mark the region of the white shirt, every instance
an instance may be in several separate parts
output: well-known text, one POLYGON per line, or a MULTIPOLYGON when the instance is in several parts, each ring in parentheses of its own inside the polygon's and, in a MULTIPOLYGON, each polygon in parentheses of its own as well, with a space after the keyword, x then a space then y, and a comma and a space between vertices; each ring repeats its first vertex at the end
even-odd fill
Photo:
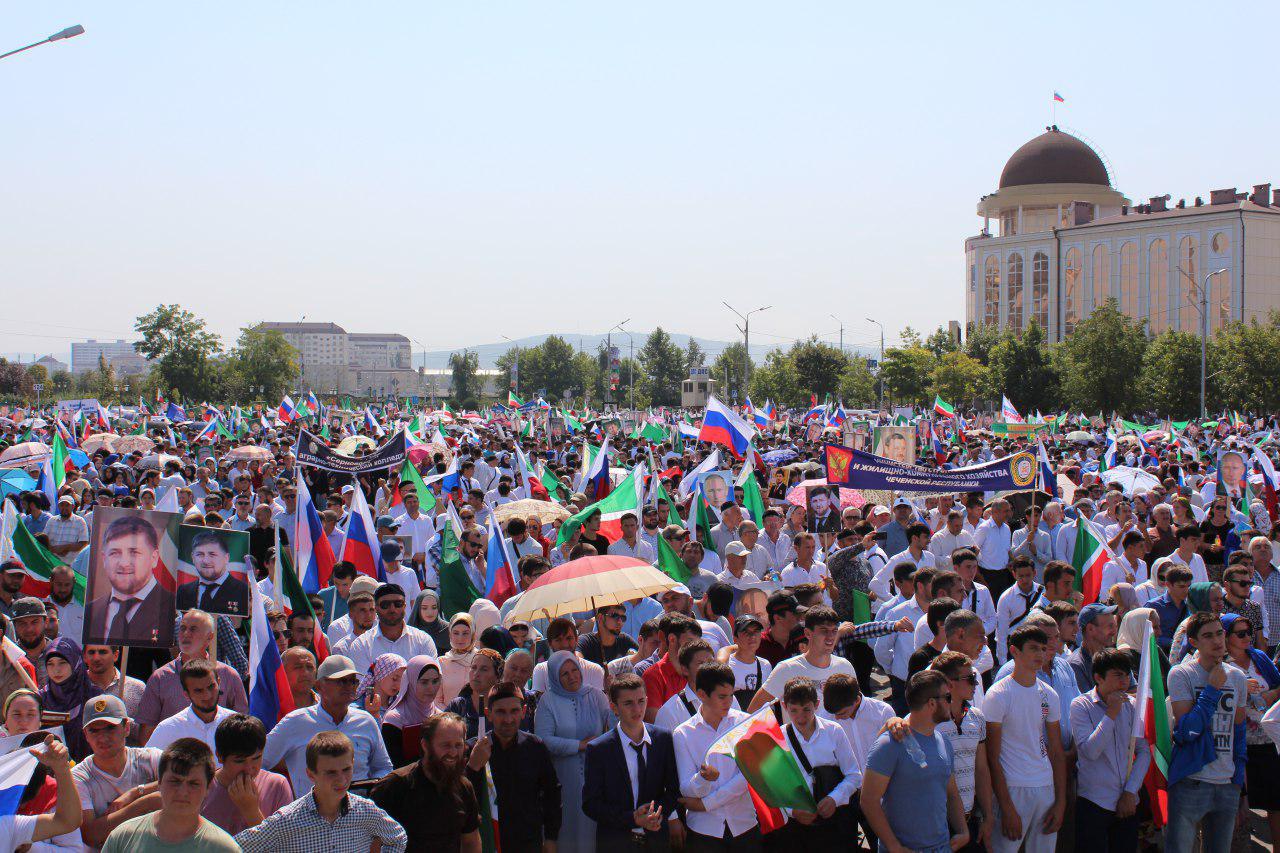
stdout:
POLYGON ((657 553, 651 545, 637 536, 634 546, 628 544, 624 538, 620 538, 609 545, 607 553, 611 556, 618 556, 631 557, 652 564, 657 561, 657 553))
MULTIPOLYGON (((837 766, 845 778, 827 795, 839 806, 846 805, 853 793, 862 786, 862 767, 857 762, 849 740, 842 727, 835 722, 815 715, 815 728, 810 738, 806 739, 801 732, 790 723, 786 724, 784 735, 790 747, 790 736, 794 733, 812 768, 827 765, 837 766)), ((814 780, 811 774, 805 772, 802 764, 801 768, 812 790, 814 780)))
POLYGON ((388 572, 387 581, 400 586, 404 593, 407 601, 411 605, 421 591, 416 572, 410 568, 402 565, 399 569, 392 572, 388 572))
POLYGON ((803 676, 812 679, 817 686, 820 698, 826 681, 833 675, 838 674, 854 675, 852 664, 846 659, 833 654, 825 668, 814 666, 801 654, 779 661, 765 680, 763 688, 769 695, 780 699, 788 682, 797 677, 803 676))
MULTIPOLYGON (((867 755, 875 744, 883 724, 896 715, 892 708, 886 702, 864 695, 853 718, 834 720, 844 731, 852 749, 857 766, 861 771, 865 771, 867 755)), ((825 708, 819 708, 818 715, 825 719, 832 719, 825 708)))
POLYGON ((781 581, 784 586, 793 587, 803 583, 821 584, 828 576, 827 568, 824 563, 815 560, 810 568, 806 569, 792 562, 781 572, 781 581))
POLYGON ((953 551, 960 548, 971 548, 975 546, 973 536, 962 528, 958 534, 951 534, 947 528, 943 527, 931 537, 928 549, 938 560, 949 561, 953 551))
POLYGON ((972 583, 975 589, 967 591, 959 602, 963 608, 973 611, 982 619, 985 631, 989 636, 996 630, 997 616, 993 598, 988 587, 976 580, 972 583))
MULTIPOLYGON (((578 653, 578 660, 582 673, 584 685, 604 691, 604 669, 594 662, 583 659, 578 653)), ((542 661, 535 666, 531 680, 533 693, 541 694, 547 690, 547 661, 542 661)))
MULTIPOLYGON (((638 754, 634 746, 636 742, 631 739, 622 728, 620 723, 616 727, 622 748, 624 758, 631 784, 634 803, 639 800, 639 788, 640 784, 638 762, 638 754)), ((652 745, 648 727, 644 726, 641 740, 639 743, 647 765, 650 758, 649 751, 652 745)), ((632 830, 643 835, 643 830, 632 830)))
POLYGON ((682 796, 701 798, 706 809, 700 812, 690 811, 686 817, 690 831, 715 838, 722 838, 727 828, 732 836, 739 836, 758 825, 755 809, 747 792, 747 782, 732 756, 725 754, 708 755, 707 751, 714 742, 747 717, 742 711, 730 710, 714 729, 700 713, 677 727, 672 733, 682 796), (704 779, 699 772, 705 762, 720 772, 715 782, 704 779))
MULTIPOLYGON (((916 649, 914 633, 895 632, 875 640, 874 651, 875 657, 885 671, 894 677, 904 681, 907 679, 909 659, 916 649)), ((881 620, 896 621, 904 617, 909 617, 914 625, 924 614, 914 595, 880 615, 881 620)))
POLYGON ((44 601, 56 609, 59 623, 59 635, 70 638, 79 643, 83 635, 84 609, 83 604, 78 603, 73 600, 65 604, 59 604, 49 598, 44 601))
POLYGON ((1161 586, 1157 586, 1155 579, 1148 579, 1147 581, 1134 587, 1134 591, 1140 606, 1145 606, 1151 600, 1164 594, 1165 588, 1161 586))
POLYGON ((1176 550, 1168 556, 1172 563, 1186 567, 1192 572, 1192 583, 1208 582, 1208 577, 1206 567, 1203 559, 1199 553, 1193 553, 1189 561, 1184 561, 1179 552, 1176 550))
POLYGON ((761 582, 761 578, 751 571, 743 570, 741 577, 735 577, 727 568, 716 576, 717 581, 724 583, 737 590, 744 590, 757 588, 761 582))
POLYGON ((980 550, 979 557, 979 567, 989 571, 1006 570, 1012 545, 1012 534, 1007 524, 998 525, 991 519, 985 519, 978 526, 974 534, 975 543, 980 550))
POLYGON ((759 578, 763 579, 769 572, 774 570, 772 555, 762 546, 758 540, 747 557, 746 570, 759 578))
POLYGON ((1056 690, 1036 677, 1031 687, 1025 687, 1010 676, 996 682, 985 695, 981 709, 989 724, 1001 725, 1001 740, 1000 761, 1010 787, 1049 788, 1053 785, 1052 767, 1047 754, 1046 723, 1061 721, 1061 707, 1056 690))
MULTIPOLYGON (((216 730, 221 721, 237 712, 221 706, 216 707, 214 719, 207 724, 199 718, 192 707, 189 706, 176 714, 161 721, 152 732, 146 744, 147 747, 162 750, 180 738, 191 737, 209 744, 213 744, 216 730)), ((215 764, 218 764, 215 753, 215 764)))
POLYGON ((414 657, 420 655, 438 656, 434 641, 427 633, 406 624, 398 640, 391 641, 383 633, 378 622, 371 629, 363 634, 351 644, 349 656, 358 672, 366 672, 375 659, 384 653, 395 653, 407 661, 414 657))
POLYGON ((1145 561, 1138 559, 1136 565, 1131 565, 1122 553, 1116 553, 1116 560, 1108 561, 1103 570, 1100 592, 1104 598, 1113 585, 1119 583, 1132 583, 1135 587, 1148 580, 1149 574, 1145 561), (1130 582, 1128 576, 1131 572, 1135 579, 1130 582))
POLYGON ((776 543, 766 533, 762 531, 756 544, 761 547, 769 554, 770 568, 775 571, 780 570, 791 560, 792 546, 791 536, 784 531, 780 531, 776 543))
POLYGON ((400 524, 398 535, 411 535, 413 554, 405 555, 409 559, 415 554, 420 553, 426 554, 437 536, 437 532, 431 519, 420 513, 416 519, 409 516, 405 511, 395 518, 400 524))
POLYGON ((881 601, 888 599, 892 596, 892 586, 894 574, 896 567, 904 563, 909 563, 919 568, 936 568, 937 562, 934 554, 927 549, 923 550, 919 559, 914 556, 909 549, 892 556, 876 571, 869 584, 869 588, 875 593, 881 601))
MULTIPOLYGON (((0 849, 9 850, 15 850, 32 841, 37 825, 38 815, 7 815, 0 818, 0 849)), ((94 849, 85 845, 86 850, 94 849)))
MULTIPOLYGON (((666 700, 657 713, 654 722, 658 727, 672 731, 680 724, 690 719, 701 707, 702 703, 696 692, 687 685, 680 691, 666 700)), ((738 707, 735 699, 734 708, 738 707)))
POLYGON ((997 614, 996 641, 997 657, 1002 665, 1008 658, 1007 641, 1012 628, 1021 624, 1029 610, 1039 607, 1047 606, 1048 602, 1044 595, 1044 587, 1036 582, 1029 593, 1023 593, 1017 585, 1011 586, 1002 593, 996 606, 997 614))

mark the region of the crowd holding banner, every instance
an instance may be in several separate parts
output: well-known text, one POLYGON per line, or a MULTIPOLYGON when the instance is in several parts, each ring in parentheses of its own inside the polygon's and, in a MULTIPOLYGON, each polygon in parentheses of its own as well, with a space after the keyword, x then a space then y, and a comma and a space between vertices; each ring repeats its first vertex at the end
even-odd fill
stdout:
POLYGON ((592 411, 515 398, 476 412, 426 408, 413 399, 327 406, 310 394, 270 410, 157 401, 110 408, 86 399, 2 412, 0 430, 0 850, 205 851, 591 851, 615 844, 653 850, 797 850, 814 843, 841 850, 1229 850, 1259 812, 1280 832, 1280 516, 1277 418, 1227 413, 1213 421, 1149 423, 1071 413, 1023 418, 1007 398, 994 419, 937 401, 931 414, 849 412, 830 401, 796 412, 710 400, 705 410, 592 411))

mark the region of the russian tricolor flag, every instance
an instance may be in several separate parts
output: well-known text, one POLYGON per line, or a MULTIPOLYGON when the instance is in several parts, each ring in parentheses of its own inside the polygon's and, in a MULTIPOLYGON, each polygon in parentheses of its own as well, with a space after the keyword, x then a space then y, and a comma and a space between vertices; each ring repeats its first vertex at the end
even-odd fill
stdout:
POLYGON ((383 437, 385 432, 367 405, 364 411, 365 421, 365 426, 370 430, 378 437, 383 437))
POLYGON ((486 558, 486 581, 484 597, 499 607, 518 592, 518 588, 513 563, 507 549, 502 532, 498 527, 492 512, 488 518, 488 544, 486 558))
POLYGON ((294 529, 289 531, 296 554, 296 565, 300 568, 302 588, 308 593, 317 593, 329 584, 335 560, 331 545, 325 533, 312 497, 304 479, 299 473, 295 478, 297 493, 297 509, 294 529))
POLYGON ((611 489, 611 482, 609 474, 610 464, 610 452, 609 441, 606 437, 600 451, 592 458, 583 479, 583 489, 586 493, 588 483, 595 483, 595 489, 587 494, 595 501, 599 501, 608 495, 611 489))
POLYGON ((386 582, 386 572, 381 556, 381 551, 367 502, 362 489, 357 485, 354 491, 342 552, 342 559, 354 564, 359 572, 374 578, 380 582, 386 582))
POLYGON ((713 396, 709 397, 702 425, 698 435, 698 440, 726 446, 736 459, 743 458, 751 442, 757 434, 757 430, 713 396))
POLYGON ((22 795, 38 764, 37 758, 26 748, 18 748, 0 758, 0 816, 12 816, 17 814, 22 795))
POLYGON ((280 420, 288 424, 298 417, 295 404, 287 394, 282 400, 278 408, 277 415, 280 420))
POLYGON ((249 652, 250 681, 248 702, 250 714, 261 720, 268 733, 287 714, 294 709, 292 695, 278 649, 267 618, 262 594, 256 583, 251 583, 251 630, 249 652))
POLYGON ((1038 451, 1037 455, 1042 489, 1055 497, 1060 497, 1056 476, 1046 450, 1042 441, 1037 440, 1038 451))
POLYGON ((947 460, 948 455, 946 449, 932 425, 930 425, 929 430, 933 454, 935 461, 938 466, 942 466, 947 460))

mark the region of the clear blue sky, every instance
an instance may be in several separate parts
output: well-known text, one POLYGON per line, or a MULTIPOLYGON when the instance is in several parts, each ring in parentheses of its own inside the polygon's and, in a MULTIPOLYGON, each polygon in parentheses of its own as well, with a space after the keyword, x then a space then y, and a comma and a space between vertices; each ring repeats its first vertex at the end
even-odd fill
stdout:
POLYGON ((893 338, 907 324, 923 330, 962 316, 963 239, 980 228, 974 204, 995 185, 1008 154, 1047 125, 1053 89, 1067 97, 1057 121, 1097 141, 1116 169, 1119 188, 1135 200, 1169 192, 1175 199, 1280 178, 1274 88, 1276 15, 1259 4, 1090 3, 876 4, 841 2, 269 2, 212 4, 47 2, 9 7, 0 34, 4 50, 81 22, 87 34, 0 61, 6 200, 0 352, 65 352, 72 338, 128 336, 135 316, 161 302, 181 302, 227 338, 256 320, 335 320, 353 331, 399 331, 437 349, 547 332, 600 332, 629 316, 635 331, 656 326, 723 340, 737 335, 722 298, 741 308, 774 305, 753 321, 754 341, 837 336, 833 313, 846 322, 846 343, 872 344, 878 335, 863 317, 882 319, 893 338))

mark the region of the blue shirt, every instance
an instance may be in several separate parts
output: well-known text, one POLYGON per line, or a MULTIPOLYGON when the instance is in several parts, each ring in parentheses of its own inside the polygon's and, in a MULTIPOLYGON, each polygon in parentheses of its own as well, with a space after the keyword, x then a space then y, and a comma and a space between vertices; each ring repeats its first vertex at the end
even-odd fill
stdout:
MULTIPOLYGON (((906 550, 908 546, 908 539, 905 528, 895 520, 891 520, 880 528, 879 532, 884 533, 886 538, 881 546, 886 554, 894 555, 906 550)), ((913 517, 908 523, 914 523, 915 519, 913 517)))
POLYGON ((1167 653, 1171 649, 1173 637, 1179 625, 1191 614, 1185 598, 1181 605, 1174 605, 1167 592, 1147 602, 1146 606, 1156 611, 1159 617, 1161 629, 1157 641, 1158 645, 1167 653))
POLYGON ((931 737, 912 732, 900 743, 887 734, 879 736, 867 757, 867 769, 890 778, 881 802, 888 822, 899 843, 912 850, 930 850, 948 846, 951 835, 947 815, 947 787, 953 772, 954 754, 950 741, 938 731, 931 737))
POLYGON ((350 707, 340 723, 336 723, 318 702, 312 706, 290 712, 269 732, 263 755, 263 767, 274 768, 283 761, 287 768, 295 796, 299 798, 310 792, 313 786, 306 773, 306 748, 312 737, 323 731, 339 731, 349 737, 354 746, 354 764, 352 778, 356 780, 383 777, 394 769, 383 740, 379 723, 366 711, 350 707))
MULTIPOLYGON (((1052 687, 1059 697, 1061 718, 1060 723, 1060 732, 1064 750, 1070 750, 1074 741, 1072 731, 1069 724, 1071 703, 1077 696, 1081 695, 1074 671, 1064 655, 1056 655, 1053 661, 1051 674, 1042 670, 1037 672, 1037 678, 1052 687)), ((1013 660, 1008 660, 998 671, 993 681, 994 683, 1012 674, 1014 666, 1013 660)))
POLYGON ((661 617, 664 612, 662 605, 652 598, 644 597, 634 604, 626 601, 623 606, 626 613, 626 617, 622 631, 634 639, 638 639, 641 626, 648 620, 661 617))

